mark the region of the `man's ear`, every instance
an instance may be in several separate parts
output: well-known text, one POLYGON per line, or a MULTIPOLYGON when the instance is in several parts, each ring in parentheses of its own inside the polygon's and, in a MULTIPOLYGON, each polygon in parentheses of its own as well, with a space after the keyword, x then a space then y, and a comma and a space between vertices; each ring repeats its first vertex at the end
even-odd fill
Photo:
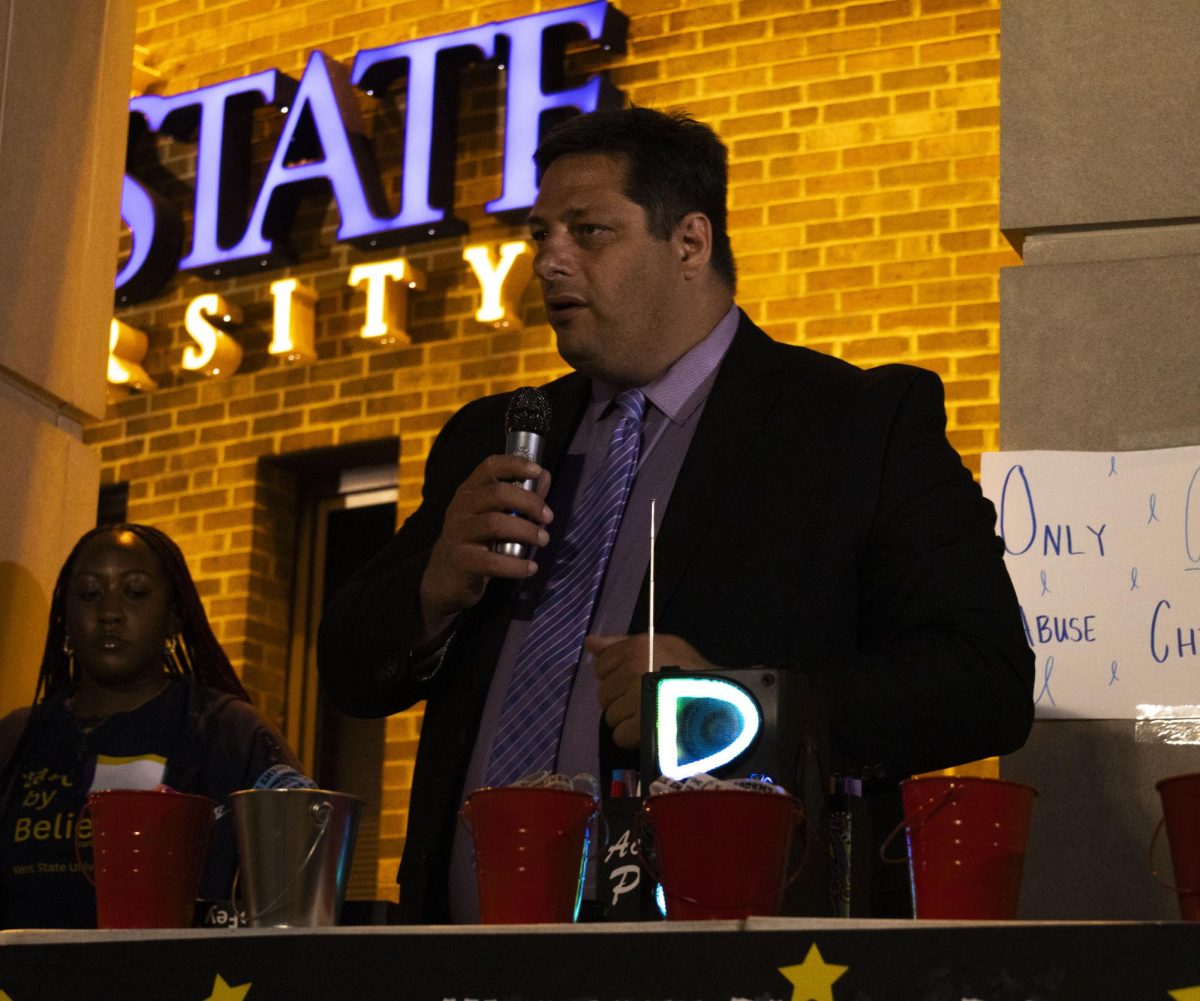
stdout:
POLYGON ((705 214, 695 211, 687 214, 677 223, 673 238, 678 250, 685 279, 691 279, 699 276, 710 262, 713 242, 711 222, 705 214))

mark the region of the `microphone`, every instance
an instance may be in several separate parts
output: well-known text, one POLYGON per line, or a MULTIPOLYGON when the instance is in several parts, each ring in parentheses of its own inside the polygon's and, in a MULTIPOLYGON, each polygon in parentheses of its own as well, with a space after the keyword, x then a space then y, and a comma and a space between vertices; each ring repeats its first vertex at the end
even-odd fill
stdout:
MULTIPOLYGON (((523 387, 516 390, 510 400, 505 417, 506 445, 505 454, 523 457, 540 465, 544 447, 544 438, 550 427, 551 409, 549 401, 541 390, 533 387, 523 387)), ((515 542, 503 542, 492 545, 495 552, 528 560, 532 548, 526 544, 515 542)), ((519 483, 524 489, 532 491, 536 489, 536 480, 528 479, 519 483)))

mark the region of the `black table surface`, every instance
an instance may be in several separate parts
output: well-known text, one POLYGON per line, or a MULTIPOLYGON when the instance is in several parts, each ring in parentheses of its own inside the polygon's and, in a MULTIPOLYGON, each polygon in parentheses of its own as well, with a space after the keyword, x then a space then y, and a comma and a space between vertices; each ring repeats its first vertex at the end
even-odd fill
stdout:
POLYGON ((0 933, 0 1001, 332 1001, 336 999, 436 1001, 880 1001, 886 999, 933 1001, 1200 1001, 1200 923, 883 921, 846 919, 752 918, 745 921, 465 927, 460 926, 112 931, 12 931, 0 933))

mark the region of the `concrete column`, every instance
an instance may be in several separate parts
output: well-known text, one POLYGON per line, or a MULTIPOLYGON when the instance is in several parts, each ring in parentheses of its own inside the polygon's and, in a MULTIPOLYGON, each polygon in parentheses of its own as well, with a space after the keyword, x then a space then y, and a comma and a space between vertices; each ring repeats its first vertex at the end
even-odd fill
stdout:
POLYGON ((99 458, 81 442, 80 422, 103 414, 108 327, 112 308, 135 11, 134 0, 0 0, 0 228, 4 249, 0 275, 0 567, 0 713, 31 701, 44 639, 52 587, 60 565, 76 538, 95 522, 99 458))
MULTIPOLYGON (((1001 275, 1001 444, 1004 449, 1124 450, 1200 444, 1200 6, 1190 0, 1006 0, 1002 6, 1001 225, 1025 262, 1001 275)), ((1146 853, 1160 810, 1154 782, 1168 775, 1200 770, 1200 747, 1165 743, 1136 721, 1039 721, 1026 748, 1002 762, 1002 775, 1040 788, 1020 914, 1026 918, 1177 919, 1176 899, 1152 880, 1146 853)), ((1170 863, 1161 843, 1158 863, 1169 879, 1170 863)))

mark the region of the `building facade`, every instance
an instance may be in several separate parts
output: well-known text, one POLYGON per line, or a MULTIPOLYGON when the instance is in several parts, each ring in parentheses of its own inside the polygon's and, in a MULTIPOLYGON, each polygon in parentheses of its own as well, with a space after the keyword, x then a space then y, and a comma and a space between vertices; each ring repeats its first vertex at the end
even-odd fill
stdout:
MULTIPOLYGON (((524 240, 519 214, 488 211, 504 184, 507 93, 515 72, 499 50, 440 77, 439 128, 453 128, 452 162, 430 165, 432 189, 441 185, 461 225, 380 245, 339 240, 339 202, 318 184, 300 198, 286 231, 289 252, 248 269, 208 267, 172 274, 151 293, 116 301, 115 317, 146 340, 115 353, 140 369, 141 390, 114 382, 106 417, 85 427, 85 441, 99 451, 105 509, 167 530, 183 548, 219 637, 258 705, 284 729, 322 781, 363 795, 370 807, 351 895, 393 900, 421 707, 376 724, 347 721, 321 707, 311 649, 323 594, 418 504, 424 460, 436 433, 459 405, 478 396, 547 381, 564 371, 524 254, 492 296, 501 313, 484 314, 488 268, 498 276, 504 245, 524 240), (202 348, 188 327, 196 299, 216 294, 222 305, 199 322, 241 349, 235 371, 190 370, 184 361, 202 348), (409 268, 374 305, 360 267, 401 259, 409 268), (484 248, 480 265, 464 259, 470 248, 484 248), (301 331, 280 351, 281 330, 301 331), (300 287, 289 293, 272 287, 290 278, 300 287)), ((617 0, 609 7, 624 19, 624 44, 601 45, 576 33, 554 48, 552 90, 600 76, 633 104, 687 109, 713 126, 730 147, 730 230, 739 271, 738 303, 773 336, 866 365, 905 361, 937 371, 946 385, 949 438, 976 472, 981 452, 999 447, 999 269, 1020 262, 999 231, 999 0, 726 0, 617 0)), ((139 92, 169 97, 275 70, 305 81, 314 51, 348 70, 361 52, 569 8, 571 2, 389 2, 372 0, 143 0, 138 4, 139 92)), ((180 216, 185 252, 197 212, 197 137, 184 126, 132 133, 128 171, 155 190, 180 216)), ((417 100, 401 73, 377 94, 353 87, 353 102, 391 213, 401 203, 406 112, 417 100)), ((269 177, 281 136, 295 138, 283 109, 267 102, 248 118, 248 197, 269 177)), ((136 247, 136 232, 122 231, 122 260, 136 247)), ((288 165, 321 155, 298 149, 288 165)))

